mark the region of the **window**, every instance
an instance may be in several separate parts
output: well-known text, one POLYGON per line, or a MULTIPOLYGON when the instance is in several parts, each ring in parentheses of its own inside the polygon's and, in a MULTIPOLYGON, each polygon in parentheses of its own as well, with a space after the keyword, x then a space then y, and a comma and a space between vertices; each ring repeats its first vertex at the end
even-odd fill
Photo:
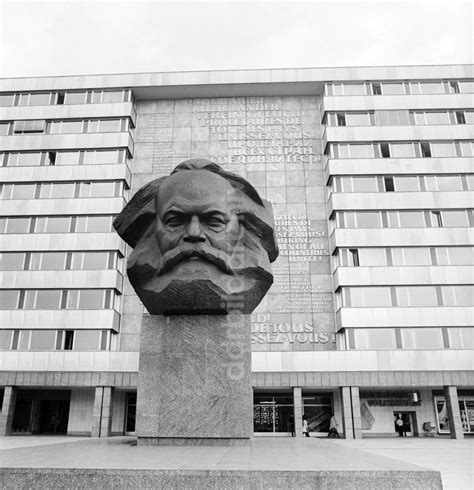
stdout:
POLYGON ((65 121, 51 121, 50 132, 52 134, 69 134, 82 133, 83 131, 84 122, 81 120, 69 120, 65 121))
POLYGON ((50 105, 51 103, 51 93, 20 93, 19 106, 29 106, 50 105))
POLYGON ((42 183, 40 191, 40 198, 73 198, 75 194, 75 183, 63 183, 57 182, 55 183, 42 183))
POLYGON ((346 113, 345 116, 345 124, 338 124, 341 126, 345 125, 350 126, 368 126, 370 125, 370 121, 369 114, 367 113, 346 113))
POLYGON ((45 290, 31 291, 27 291, 27 299, 31 296, 36 292, 36 300, 33 305, 32 303, 27 301, 28 306, 25 306, 28 308, 43 309, 47 310, 52 309, 59 309, 62 291, 60 290, 45 290))
POLYGON ((343 85, 344 95, 366 95, 365 84, 361 84, 361 83, 357 84, 345 83, 343 85))
POLYGON ((124 162, 123 158, 124 152, 120 150, 98 150, 94 151, 86 151, 84 157, 84 164, 111 164, 122 163, 124 162))
POLYGON ((21 121, 15 121, 13 125, 13 133, 16 134, 41 133, 40 134, 44 133, 46 126, 46 120, 23 120, 21 121))
POLYGON ((390 192, 394 191, 394 181, 393 177, 384 177, 384 183, 385 191, 390 192))
POLYGON ((386 287, 351 287, 347 288, 343 288, 343 302, 344 306, 359 307, 387 307, 392 305, 390 293, 390 288, 386 287))
POLYGON ((431 257, 430 252, 428 248, 423 248, 409 247, 403 249, 404 255, 404 261, 403 265, 412 266, 427 265, 431 265, 431 257))
POLYGON ((11 190, 10 199, 32 199, 35 197, 36 185, 34 184, 24 184, 16 183, 11 185, 11 190))
POLYGON ((420 143, 421 153, 422 157, 431 157, 431 152, 430 143, 426 142, 422 142, 420 143))
POLYGON ((0 106, 3 107, 10 107, 14 105, 15 95, 16 94, 7 94, 3 93, 5 94, 0 94, 0 106))
POLYGON ((74 350, 91 351, 96 351, 100 349, 101 331, 99 330, 77 330, 75 333, 74 346, 74 350))
POLYGON ((466 141, 460 141, 459 144, 461 155, 465 157, 474 156, 474 146, 472 142, 466 141))
POLYGON ((466 211, 462 210, 457 211, 442 211, 442 219, 444 227, 465 227, 469 226, 468 217, 466 211))
POLYGON ((405 94, 405 90, 404 85, 402 82, 384 82, 381 84, 382 90, 382 94, 385 95, 401 95, 405 94))
POLYGON ((441 331, 439 328, 414 328, 410 329, 404 328, 401 331, 403 348, 408 349, 442 349, 443 345, 441 331))
POLYGON ((358 228, 379 228, 381 225, 380 212, 357 212, 357 224, 358 228))
POLYGON ((27 152, 25 153, 12 153, 8 154, 7 166, 13 167, 14 166, 38 166, 42 164, 42 152, 27 152))
POLYGON ((447 83, 447 88, 446 92, 448 93, 455 94, 460 93, 459 86, 457 81, 451 81, 447 83))
POLYGON ((87 92, 83 91, 81 92, 66 92, 65 95, 64 100, 64 104, 81 104, 86 103, 86 96, 87 92))
POLYGON ((353 177, 353 192, 377 192, 377 180, 373 177, 353 177))
POLYGON ((92 120, 88 122, 88 132, 118 132, 123 130, 122 119, 105 119, 103 120, 92 120))
POLYGON ((31 253, 30 263, 29 270, 64 270, 65 266, 66 256, 66 252, 45 252, 39 253, 31 253))
POLYGON ((3 311, 3 309, 16 309, 18 305, 19 295, 19 290, 0 290, 0 307, 3 311))
POLYGON ((361 266, 387 266, 387 261, 386 252, 384 248, 359 248, 358 251, 358 255, 359 261, 361 266))
POLYGON ((443 85, 441 81, 437 81, 439 82, 420 82, 419 85, 419 92, 414 92, 412 93, 429 94, 441 94, 445 93, 445 90, 443 85))
MULTIPOLYGON (((11 234, 20 234, 29 233, 30 229, 30 218, 20 217, 15 218, 5 218, 6 224, 4 233, 11 234)), ((1 231, 1 224, 0 229, 1 231)))
POLYGON ((30 350, 53 350, 55 345, 56 331, 54 330, 32 330, 31 333, 30 350))
POLYGON ((455 191, 462 190, 462 184, 460 176, 457 175, 437 176, 437 187, 439 191, 455 191))
POLYGON ((60 151, 58 152, 57 153, 55 165, 79 165, 80 161, 80 152, 76 151, 60 151))
POLYGON ((455 111, 455 116, 457 125, 458 124, 466 124, 466 118, 464 112, 460 111, 455 111))
POLYGON ((450 123, 449 115, 447 111, 431 111, 429 112, 415 112, 414 114, 415 124, 420 125, 442 125, 450 123))
POLYGON ((109 253, 107 252, 83 252, 83 263, 82 268, 87 270, 92 269, 107 269, 108 265, 109 253))
POLYGON ((399 211, 399 217, 400 227, 403 228, 421 227, 425 227, 425 223, 422 211, 399 211))
POLYGON ((390 156, 393 158, 410 158, 415 156, 414 148, 412 143, 390 143, 390 156))
POLYGON ((77 219, 76 228, 75 232, 110 232, 112 229, 112 221, 111 216, 79 216, 77 219))
POLYGON ((4 271, 11 270, 19 270, 17 271, 23 270, 23 266, 25 258, 25 253, 19 252, 0 252, 0 270, 4 271))
POLYGON ((37 217, 36 222, 35 233, 66 233, 70 232, 71 222, 71 217, 67 216, 52 216, 48 217, 37 217))
POLYGON ((375 111, 375 117, 378 125, 384 126, 401 125, 409 125, 410 123, 409 112, 406 110, 395 111, 389 110, 387 111, 375 111))
POLYGON ((394 176, 393 179, 393 183, 395 190, 400 192, 419 191, 420 189, 419 181, 418 177, 412 176, 394 176))
POLYGON ((397 305, 401 307, 414 306, 437 306, 438 304, 435 287, 433 286, 408 286, 404 287, 396 287, 397 305))
POLYGON ((12 335, 13 331, 11 330, 0 330, 0 350, 10 350, 12 341, 12 335))
POLYGON ((447 142, 445 143, 431 143, 431 156, 436 157, 455 157, 456 155, 455 145, 451 142, 447 142))
POLYGON ((458 82, 459 86, 459 89, 460 93, 473 93, 474 91, 474 81, 470 80, 464 80, 458 82))
POLYGON ((351 144, 350 147, 350 157, 353 158, 371 158, 374 156, 373 151, 372 145, 368 144, 351 144))
POLYGON ((380 148, 381 156, 384 158, 389 158, 390 156, 390 148, 388 143, 380 143, 380 148))
POLYGON ((11 134, 10 132, 12 127, 12 123, 8 122, 0 122, 0 136, 6 136, 11 134))

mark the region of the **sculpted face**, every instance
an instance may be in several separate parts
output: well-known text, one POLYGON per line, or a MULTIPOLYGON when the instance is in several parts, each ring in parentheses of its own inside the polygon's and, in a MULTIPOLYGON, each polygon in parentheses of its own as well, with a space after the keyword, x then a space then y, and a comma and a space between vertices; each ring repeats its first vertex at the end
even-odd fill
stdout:
MULTIPOLYGON (((217 173, 199 168, 177 171, 148 190, 150 195, 148 207, 153 206, 153 218, 137 242, 128 261, 128 275, 132 285, 150 314, 224 314, 236 309, 244 313, 250 313, 259 303, 272 283, 269 254, 263 242, 268 239, 268 226, 251 210, 258 205, 236 185, 217 173)), ((149 215, 145 213, 134 221, 143 229, 142 221, 149 215)), ((124 228, 119 216, 114 224, 119 232, 124 228)), ((125 239, 129 238, 128 231, 121 234, 125 239)), ((261 203, 262 213, 268 211, 261 203)))

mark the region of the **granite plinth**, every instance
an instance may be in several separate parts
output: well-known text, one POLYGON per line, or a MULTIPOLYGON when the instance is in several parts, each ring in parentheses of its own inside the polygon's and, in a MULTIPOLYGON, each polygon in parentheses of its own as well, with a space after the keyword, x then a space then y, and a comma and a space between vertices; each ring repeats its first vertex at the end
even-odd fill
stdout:
POLYGON ((347 446, 347 441, 310 438, 252 438, 249 447, 147 447, 133 446, 134 438, 88 439, 49 443, 47 438, 41 438, 44 443, 39 447, 17 447, 12 436, 12 448, 5 447, 0 453, 0 488, 165 488, 260 489, 264 488, 281 489, 352 489, 356 488, 373 489, 442 489, 440 472, 347 446))
POLYGON ((200 444, 216 445, 221 441, 223 445, 240 445, 250 438, 252 431, 251 349, 250 340, 250 315, 201 315, 197 316, 181 315, 177 316, 145 315, 142 322, 139 373, 137 396, 137 433, 139 445, 181 445, 185 443, 196 444, 197 439, 201 439, 200 444))
POLYGON ((259 489, 266 488, 287 490, 293 488, 302 490, 311 489, 341 489, 353 490, 357 488, 374 490, 387 489, 413 490, 428 489, 434 490, 443 489, 439 473, 432 471, 403 472, 399 471, 356 471, 352 472, 342 471, 241 471, 208 471, 124 470, 76 469, 16 469, 6 468, 0 470, 0 484, 2 488, 52 488, 59 489, 82 488, 155 488, 196 489, 200 488, 213 489, 259 489))

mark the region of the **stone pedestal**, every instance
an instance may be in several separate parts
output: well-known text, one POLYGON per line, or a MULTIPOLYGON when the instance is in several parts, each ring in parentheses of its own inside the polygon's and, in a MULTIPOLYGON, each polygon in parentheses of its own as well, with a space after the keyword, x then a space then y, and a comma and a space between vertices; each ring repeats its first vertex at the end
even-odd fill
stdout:
POLYGON ((226 315, 186 315, 178 316, 144 315, 142 324, 137 401, 137 426, 138 445, 247 445, 252 433, 252 413, 250 315, 226 315))

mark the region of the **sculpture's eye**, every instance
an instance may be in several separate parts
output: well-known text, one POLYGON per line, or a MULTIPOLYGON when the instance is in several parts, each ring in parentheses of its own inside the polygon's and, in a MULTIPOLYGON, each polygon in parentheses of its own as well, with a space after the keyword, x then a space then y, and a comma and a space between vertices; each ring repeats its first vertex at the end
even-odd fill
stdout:
POLYGON ((174 228, 182 226, 185 222, 184 216, 176 214, 171 214, 173 215, 169 215, 166 217, 164 222, 166 227, 174 228))
POLYGON ((225 218, 219 213, 215 213, 217 214, 210 214, 205 216, 204 219, 206 226, 214 230, 215 231, 222 231, 226 226, 227 222, 225 218))

